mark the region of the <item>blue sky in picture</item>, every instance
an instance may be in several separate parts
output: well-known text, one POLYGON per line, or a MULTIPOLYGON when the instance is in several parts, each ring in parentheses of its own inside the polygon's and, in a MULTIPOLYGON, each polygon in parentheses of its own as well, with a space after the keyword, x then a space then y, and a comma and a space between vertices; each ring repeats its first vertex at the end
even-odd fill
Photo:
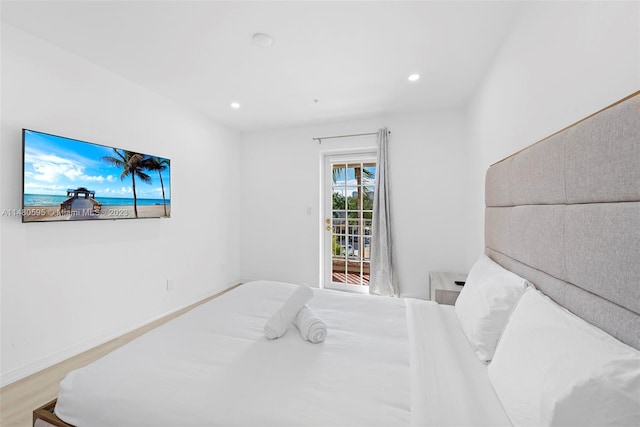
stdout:
MULTIPOLYGON (((95 192, 95 198, 106 197, 133 198, 131 175, 121 180, 122 169, 114 166, 101 158, 105 156, 118 157, 111 147, 25 130, 24 153, 24 194, 30 194, 66 196, 67 189, 84 187, 95 192)), ((144 171, 153 179, 149 185, 136 177, 136 193, 138 199, 162 199, 162 189, 157 171, 144 171)), ((170 200, 170 171, 168 167, 162 174, 166 199, 170 200)))

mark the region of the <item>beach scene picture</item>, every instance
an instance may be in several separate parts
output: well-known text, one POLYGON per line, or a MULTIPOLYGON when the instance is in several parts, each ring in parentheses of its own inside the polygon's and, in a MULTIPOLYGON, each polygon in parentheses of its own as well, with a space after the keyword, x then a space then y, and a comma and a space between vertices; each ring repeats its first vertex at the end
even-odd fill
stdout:
POLYGON ((171 168, 170 159, 24 129, 23 134, 24 165, 23 176, 23 208, 21 213, 23 222, 63 221, 74 220, 103 220, 170 217, 171 209, 171 168))

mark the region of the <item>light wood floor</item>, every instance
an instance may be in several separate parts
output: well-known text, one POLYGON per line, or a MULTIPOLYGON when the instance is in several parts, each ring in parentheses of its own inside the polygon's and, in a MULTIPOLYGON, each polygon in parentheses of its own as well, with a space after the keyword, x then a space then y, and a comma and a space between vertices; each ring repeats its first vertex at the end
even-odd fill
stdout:
POLYGON ((32 427, 32 411, 57 397, 59 389, 59 383, 68 372, 86 365, 164 323, 238 286, 238 285, 196 303, 117 338, 39 372, 0 389, 0 427, 32 427))

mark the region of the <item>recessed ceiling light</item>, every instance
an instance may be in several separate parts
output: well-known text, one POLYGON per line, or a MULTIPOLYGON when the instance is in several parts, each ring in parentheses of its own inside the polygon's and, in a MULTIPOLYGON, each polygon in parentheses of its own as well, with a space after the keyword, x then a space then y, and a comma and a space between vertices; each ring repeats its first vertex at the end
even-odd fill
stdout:
POLYGON ((416 73, 417 74, 411 74, 408 78, 409 81, 414 82, 420 79, 420 75, 416 73))
POLYGON ((240 108, 240 104, 237 102, 233 102, 230 104, 231 108, 235 109, 239 109, 240 108))
POLYGON ((267 34, 263 33, 254 33, 251 38, 253 43, 258 46, 267 48, 273 44, 273 38, 267 34))

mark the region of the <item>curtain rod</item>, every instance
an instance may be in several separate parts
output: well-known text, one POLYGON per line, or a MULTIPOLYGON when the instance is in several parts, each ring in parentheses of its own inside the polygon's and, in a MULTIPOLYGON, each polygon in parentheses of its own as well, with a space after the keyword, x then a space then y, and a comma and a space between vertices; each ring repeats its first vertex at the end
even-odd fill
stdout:
MULTIPOLYGON (((379 133, 377 132, 374 132, 370 133, 351 134, 347 135, 330 136, 322 137, 314 137, 313 140, 317 140, 321 145, 322 140, 325 139, 332 139, 350 137, 367 136, 372 135, 376 135, 379 133)), ((389 135, 392 132, 388 131, 389 135)))

